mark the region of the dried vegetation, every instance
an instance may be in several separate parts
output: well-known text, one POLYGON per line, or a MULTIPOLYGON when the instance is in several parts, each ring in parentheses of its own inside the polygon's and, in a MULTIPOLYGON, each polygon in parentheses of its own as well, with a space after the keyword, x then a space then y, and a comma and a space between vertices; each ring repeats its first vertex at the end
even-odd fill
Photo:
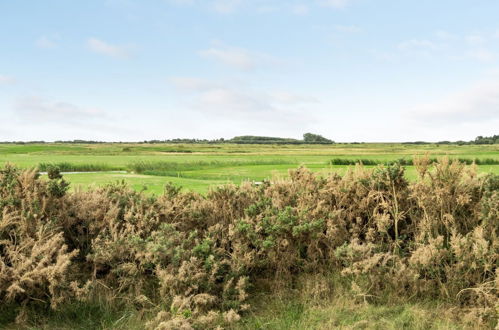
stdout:
POLYGON ((225 327, 245 316, 251 296, 266 288, 296 287, 300 277, 309 279, 301 284, 309 297, 329 294, 327 276, 337 276, 351 289, 352 299, 375 301, 388 293, 413 301, 435 299, 452 305, 463 320, 492 327, 496 326, 499 304, 499 176, 478 176, 474 167, 445 159, 433 164, 426 158, 414 159, 420 179, 411 184, 404 179, 404 168, 397 164, 369 170, 358 165, 343 176, 318 177, 302 167, 292 172, 289 179, 256 186, 249 184, 223 186, 203 196, 193 193, 183 193, 169 184, 160 198, 154 198, 133 191, 123 184, 114 184, 90 191, 67 193, 67 183, 53 170, 48 181, 39 179, 36 171, 22 171, 8 165, 0 171, 0 303, 18 305, 18 322, 28 322, 25 308, 36 303, 57 309, 62 303, 100 299, 113 304, 124 304, 155 315, 146 325, 155 329, 180 329, 225 327))

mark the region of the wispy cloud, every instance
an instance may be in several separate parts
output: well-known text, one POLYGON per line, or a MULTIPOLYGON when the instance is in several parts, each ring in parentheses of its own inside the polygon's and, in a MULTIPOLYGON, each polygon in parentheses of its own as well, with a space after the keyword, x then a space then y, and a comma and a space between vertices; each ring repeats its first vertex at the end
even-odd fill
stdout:
POLYGON ((353 0, 320 0, 317 2, 321 5, 336 8, 344 8, 348 6, 349 4, 353 2, 353 0))
POLYGON ((459 38, 458 36, 454 34, 444 30, 439 30, 435 32, 435 36, 439 39, 447 41, 451 40, 455 40, 459 38))
POLYGON ((336 31, 346 33, 357 33, 362 31, 362 30, 359 26, 353 25, 336 25, 335 28, 336 31))
POLYGON ((3 75, 0 74, 0 85, 8 85, 13 84, 17 81, 16 80, 15 78, 11 76, 3 75))
POLYGON ((221 86, 205 79, 190 77, 170 77, 170 82, 177 88, 184 91, 202 91, 217 88, 221 86))
POLYGON ((486 42, 487 40, 487 38, 481 35, 477 34, 471 34, 473 35, 468 35, 464 38, 467 43, 471 45, 480 45, 486 42))
POLYGON ((478 84, 466 90, 449 95, 440 100, 437 100, 431 103, 419 105, 411 109, 410 116, 416 119, 429 123, 451 125, 455 123, 480 122, 499 120, 499 83, 494 82, 490 83, 484 83, 478 84))
POLYGON ((238 69, 246 71, 250 71, 269 64, 275 64, 280 62, 268 55, 263 53, 254 52, 241 48, 220 45, 199 52, 200 55, 205 58, 214 60, 222 64, 238 69))
POLYGON ((189 6, 196 8, 208 9, 217 13, 226 15, 231 14, 245 10, 250 10, 259 13, 265 13, 285 11, 290 12, 295 15, 306 15, 310 13, 311 8, 317 6, 334 8, 335 9, 343 9, 356 0, 322 0, 304 1, 286 4, 286 2, 282 3, 278 1, 268 0, 165 0, 171 4, 179 6, 189 6))
POLYGON ((478 48, 480 49, 474 49, 467 52, 467 57, 478 60, 484 62, 489 62, 493 61, 497 58, 496 54, 488 50, 483 48, 478 48))
POLYGON ((270 98, 273 102, 281 104, 290 105, 308 104, 313 103, 319 103, 318 99, 314 97, 302 95, 284 91, 275 91, 269 93, 270 98))
POLYGON ((279 119, 282 121, 288 121, 300 120, 307 123, 311 120, 311 116, 303 111, 302 106, 309 105, 319 102, 316 98, 309 96, 296 94, 288 91, 275 91, 267 92, 229 83, 214 82, 198 78, 184 77, 175 77, 170 80, 176 88, 187 93, 191 108, 197 111, 210 113, 214 115, 221 115, 231 119, 245 118, 251 120, 272 119, 279 119))
POLYGON ((308 5, 302 4, 295 4, 291 6, 291 12, 296 15, 302 16, 307 15, 310 13, 310 8, 308 5))
POLYGON ((18 99, 14 107, 17 113, 22 117, 28 117, 34 120, 49 122, 77 122, 83 120, 101 119, 105 117, 105 113, 97 109, 85 108, 67 102, 57 101, 50 101, 44 98, 36 96, 30 96, 18 99))
POLYGON ((45 35, 40 37, 35 41, 35 45, 40 48, 49 49, 57 47, 57 43, 56 40, 60 37, 56 36, 58 35, 48 36, 45 35))
POLYGON ((132 46, 122 46, 114 45, 99 39, 95 38, 89 38, 87 41, 87 47, 92 51, 96 53, 104 55, 115 58, 128 58, 131 56, 131 52, 132 46))
POLYGON ((433 38, 425 39, 412 39, 403 41, 396 45, 397 50, 408 55, 417 55, 429 57, 434 55, 438 52, 441 57, 454 60, 462 60, 469 59, 484 62, 492 62, 499 58, 499 54, 496 49, 497 46, 491 42, 493 38, 490 33, 482 34, 477 33, 464 35, 458 35, 444 30, 440 30, 434 33, 433 38))
POLYGON ((397 48, 400 50, 407 51, 411 51, 415 50, 419 51, 424 50, 434 50, 440 48, 441 48, 441 46, 432 41, 424 39, 410 39, 412 40, 407 40, 402 42, 397 45, 397 48))
POLYGON ((246 1, 240 0, 180 0, 167 0, 172 4, 182 6, 193 6, 197 8, 206 8, 220 14, 230 14, 235 12, 246 3, 246 1))
POLYGON ((217 12, 223 14, 229 14, 235 11, 242 5, 243 1, 241 0, 214 0, 212 3, 211 7, 217 12))

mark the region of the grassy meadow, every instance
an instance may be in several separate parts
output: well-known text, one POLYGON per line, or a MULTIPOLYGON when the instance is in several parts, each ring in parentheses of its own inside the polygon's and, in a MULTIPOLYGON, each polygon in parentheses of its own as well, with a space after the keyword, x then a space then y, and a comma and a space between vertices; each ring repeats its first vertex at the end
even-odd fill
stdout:
MULTIPOLYGON (((29 168, 38 167, 42 172, 47 164, 57 164, 63 172, 81 172, 65 174, 66 180, 70 182, 72 189, 86 189, 91 186, 100 185, 123 180, 137 190, 158 195, 162 192, 164 186, 168 181, 187 190, 205 193, 212 187, 230 182, 238 184, 244 181, 259 181, 287 177, 288 170, 303 166, 320 175, 332 173, 344 174, 351 165, 330 165, 333 160, 376 162, 383 163, 401 159, 410 160, 414 156, 427 154, 432 158, 445 157, 483 161, 486 165, 479 165, 479 172, 499 173, 499 145, 436 145, 392 144, 371 143, 322 145, 251 145, 229 144, 124 144, 0 144, 0 166, 10 162, 21 168, 29 168)), ((406 175, 411 181, 417 176, 413 166, 406 166, 406 175)))

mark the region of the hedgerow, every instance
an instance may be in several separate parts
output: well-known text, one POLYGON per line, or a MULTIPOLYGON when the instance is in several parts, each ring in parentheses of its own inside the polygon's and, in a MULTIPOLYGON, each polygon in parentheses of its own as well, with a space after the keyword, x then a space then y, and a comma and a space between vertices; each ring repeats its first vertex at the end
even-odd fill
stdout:
POLYGON ((367 170, 358 164, 343 176, 318 177, 303 167, 291 172, 289 178, 257 186, 249 184, 221 186, 204 196, 167 185, 162 196, 155 198, 134 191, 121 182, 87 191, 67 192, 67 184, 53 167, 49 180, 40 179, 35 170, 23 171, 9 165, 0 170, 0 303, 19 306, 18 322, 27 322, 26 308, 35 304, 47 305, 56 310, 63 303, 99 299, 114 304, 124 304, 157 315, 146 323, 149 328, 160 329, 212 328, 226 326, 244 317, 250 308, 249 299, 258 292, 263 281, 272 283, 271 287, 292 287, 297 279, 308 274, 323 289, 325 285, 316 275, 337 274, 352 290, 353 297, 369 301, 388 293, 410 299, 436 299, 448 302, 475 324, 496 325, 499 296, 499 176, 479 176, 473 166, 445 159, 435 163, 425 157, 413 160, 420 178, 412 184, 405 180, 403 167, 398 163, 367 170))

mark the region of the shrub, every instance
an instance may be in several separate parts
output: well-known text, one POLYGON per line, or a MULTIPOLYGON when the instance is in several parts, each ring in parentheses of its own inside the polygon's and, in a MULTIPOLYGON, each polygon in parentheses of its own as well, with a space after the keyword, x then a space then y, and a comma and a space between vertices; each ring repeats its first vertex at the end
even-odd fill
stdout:
POLYGON ((184 193, 167 184, 164 195, 157 198, 133 191, 123 183, 112 184, 89 191, 66 192, 67 185, 55 169, 48 180, 40 179, 35 171, 20 171, 9 165, 0 171, 0 301, 26 306, 44 302, 55 308, 67 301, 100 299, 114 304, 127 303, 141 310, 156 311, 158 315, 147 324, 157 329, 214 327, 237 321, 249 309, 248 298, 259 291, 262 282, 272 283, 271 287, 292 287, 297 279, 305 275, 332 272, 351 288, 356 299, 378 300, 387 293, 410 299, 440 299, 448 302, 480 324, 493 326, 497 322, 496 313, 499 285, 499 176, 477 176, 474 168, 455 160, 442 159, 435 163, 427 158, 413 160, 419 175, 419 181, 410 183, 405 180, 403 165, 395 163, 369 170, 358 164, 343 176, 318 177, 303 167, 292 171, 288 179, 256 186, 248 184, 228 185, 212 190, 205 196, 189 192, 184 193))

